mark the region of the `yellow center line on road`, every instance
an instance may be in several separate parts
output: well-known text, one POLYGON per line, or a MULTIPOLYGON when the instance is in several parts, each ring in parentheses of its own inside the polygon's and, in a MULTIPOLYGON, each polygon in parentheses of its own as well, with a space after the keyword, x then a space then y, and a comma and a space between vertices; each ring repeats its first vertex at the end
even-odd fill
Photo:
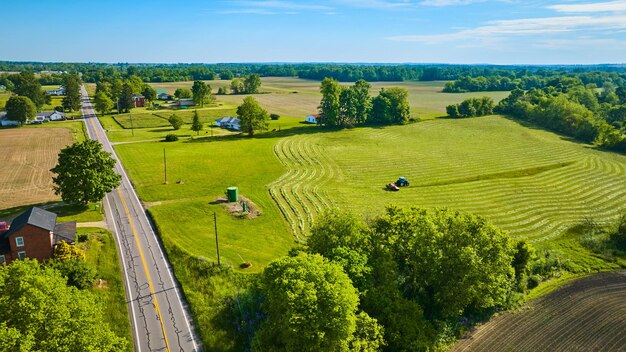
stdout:
POLYGON ((150 292, 154 299, 154 303, 161 327, 165 342, 167 351, 170 351, 168 340, 166 334, 162 316, 160 310, 157 297, 155 292, 151 278, 143 252, 137 233, 125 200, 119 187, 118 186, 117 190, 127 217, 137 245, 141 260, 145 270, 150 292))

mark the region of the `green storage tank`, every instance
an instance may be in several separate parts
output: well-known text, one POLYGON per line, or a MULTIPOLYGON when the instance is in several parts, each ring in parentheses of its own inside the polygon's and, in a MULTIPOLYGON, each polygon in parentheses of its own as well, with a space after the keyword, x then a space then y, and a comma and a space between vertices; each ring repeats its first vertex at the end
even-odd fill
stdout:
POLYGON ((237 202, 238 200, 238 188, 236 187, 228 187, 226 192, 227 196, 228 202, 237 202))

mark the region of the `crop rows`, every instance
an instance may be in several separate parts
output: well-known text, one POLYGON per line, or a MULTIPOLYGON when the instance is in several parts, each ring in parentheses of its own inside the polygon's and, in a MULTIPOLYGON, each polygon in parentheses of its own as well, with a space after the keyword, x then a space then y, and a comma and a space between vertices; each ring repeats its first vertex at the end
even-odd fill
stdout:
MULTIPOLYGON (((335 203, 354 212, 369 215, 379 213, 385 205, 394 203, 405 206, 448 207, 483 215, 515 237, 539 241, 553 238, 572 225, 590 217, 601 224, 613 221, 626 210, 626 157, 589 150, 579 145, 565 142, 539 131, 531 138, 510 138, 504 141, 479 141, 478 145, 462 144, 464 135, 458 136, 459 142, 442 136, 457 131, 441 123, 422 123, 419 130, 413 126, 340 132, 336 134, 319 134, 294 136, 281 140, 275 147, 275 154, 287 169, 286 173, 271 185, 270 192, 290 225, 296 238, 301 240, 320 210, 335 203), (407 176, 412 185, 397 192, 384 192, 384 184, 395 180, 399 176, 407 176), (424 142, 412 136, 424 132, 432 134, 424 142)), ((492 123, 501 131, 498 120, 484 119, 483 123, 492 123)), ((462 125, 474 137, 477 131, 462 125)))
POLYGON ((622 334, 626 327, 626 271, 610 273, 604 273, 580 280, 533 303, 531 307, 521 312, 503 314, 478 328, 455 346, 454 351, 626 351, 626 335, 622 334))

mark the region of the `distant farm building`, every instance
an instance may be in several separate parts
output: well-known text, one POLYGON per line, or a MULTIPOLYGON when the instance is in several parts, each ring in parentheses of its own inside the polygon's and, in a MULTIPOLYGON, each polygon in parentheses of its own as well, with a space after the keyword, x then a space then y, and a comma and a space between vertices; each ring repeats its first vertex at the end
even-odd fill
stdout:
POLYGON ((140 107, 144 107, 145 105, 145 97, 142 95, 133 95, 132 98, 133 104, 135 108, 140 107))
POLYGON ((166 93, 160 93, 157 95, 157 99, 160 100, 172 100, 175 98, 171 95, 166 93))
POLYGON ((57 214, 53 213, 37 207, 32 207, 14 219, 7 230, 5 223, 0 230, 0 263, 9 263, 15 259, 33 258, 41 261, 51 258, 55 247, 59 242, 64 241, 68 243, 74 243, 76 234, 76 222, 56 223, 57 214))
POLYGON ((319 119, 319 115, 317 114, 315 115, 309 115, 307 116, 305 121, 306 123, 317 124, 319 119))
POLYGON ((215 125, 222 128, 239 131, 241 130, 240 123, 240 119, 228 116, 229 117, 224 117, 220 118, 215 121, 215 125))
POLYGON ((176 105, 181 107, 185 106, 191 106, 195 105, 193 99, 189 98, 182 98, 184 99, 179 99, 176 103, 176 105))
POLYGON ((58 88, 53 90, 46 90, 46 94, 54 96, 61 96, 65 95, 65 88, 62 86, 58 88))
POLYGON ((18 121, 8 120, 6 117, 6 112, 0 112, 0 126, 4 127, 15 126, 19 126, 20 123, 18 121))

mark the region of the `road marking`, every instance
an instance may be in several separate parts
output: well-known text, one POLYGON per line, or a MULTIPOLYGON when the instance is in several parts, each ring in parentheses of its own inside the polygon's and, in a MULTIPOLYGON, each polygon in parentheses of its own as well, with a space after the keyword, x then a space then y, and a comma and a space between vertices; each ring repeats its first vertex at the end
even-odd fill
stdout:
POLYGON ((106 204, 109 212, 111 216, 114 229, 118 245, 120 249, 120 258, 122 262, 122 269, 125 273, 124 278, 126 282, 127 287, 129 287, 128 294, 131 301, 130 304, 133 322, 133 326, 135 333, 136 339, 137 345, 136 343, 137 352, 141 352, 139 333, 136 319, 136 315, 133 304, 130 289, 130 284, 127 273, 125 260, 124 257, 123 252, 121 249, 121 241, 119 237, 119 231, 117 227, 115 219, 113 219, 113 213, 109 201, 105 197, 104 201, 106 204))
POLYGON ((154 297, 154 303, 161 327, 165 342, 167 351, 170 351, 168 340, 167 338, 162 316, 159 308, 158 301, 153 285, 146 261, 143 252, 136 229, 132 220, 131 215, 129 211, 122 193, 118 186, 117 191, 121 200, 122 204, 129 221, 129 224, 133 233, 138 249, 143 266, 145 271, 151 295, 154 297))

